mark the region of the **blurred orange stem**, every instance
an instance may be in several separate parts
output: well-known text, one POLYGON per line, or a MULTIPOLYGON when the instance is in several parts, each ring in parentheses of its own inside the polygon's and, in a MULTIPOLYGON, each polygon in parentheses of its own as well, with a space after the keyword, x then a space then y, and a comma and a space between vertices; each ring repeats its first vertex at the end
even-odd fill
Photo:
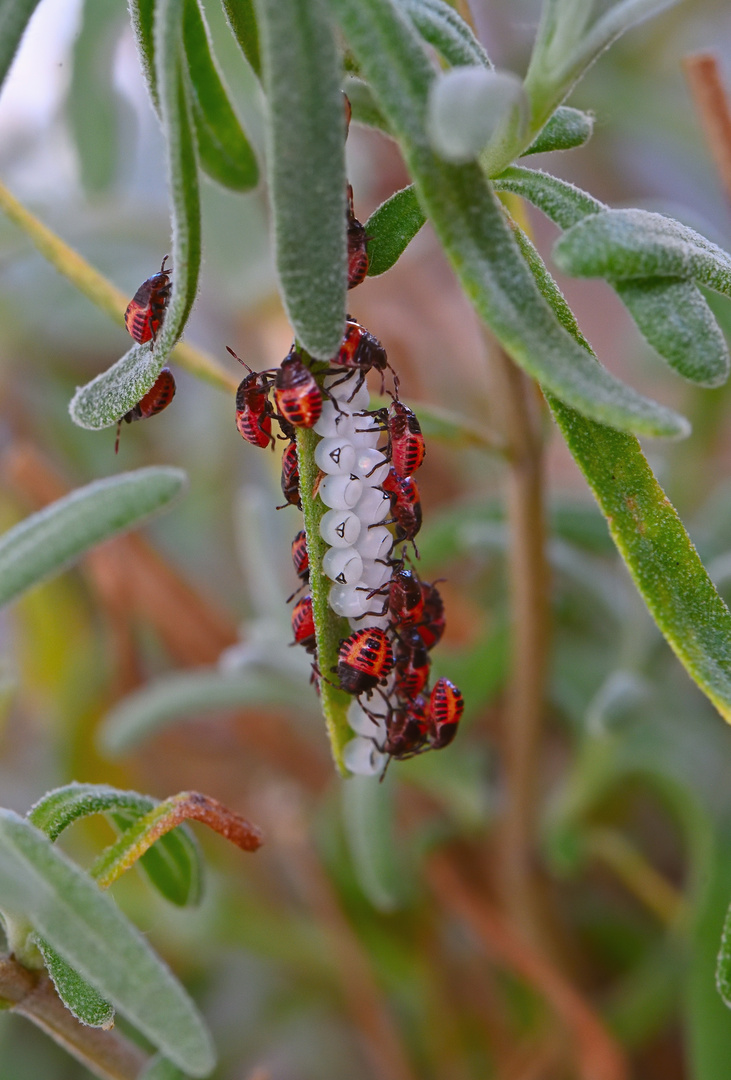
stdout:
POLYGON ((731 201, 731 108, 720 75, 717 58, 712 53, 698 53, 683 58, 683 66, 695 108, 703 127, 708 145, 727 196, 731 201))
POLYGON ((512 926, 482 894, 477 895, 444 853, 432 857, 427 869, 429 884, 444 909, 465 922, 490 956, 503 967, 523 979, 537 991, 562 1022, 574 1041, 580 1080, 629 1080, 628 1067, 620 1048, 596 1014, 582 996, 546 958, 540 954, 524 936, 517 933, 512 926))
POLYGON ((508 458, 507 511, 509 526, 508 564, 510 583, 512 633, 511 672, 505 703, 502 735, 505 763, 506 804, 500 839, 499 888, 505 904, 524 934, 536 943, 542 940, 534 856, 537 810, 540 793, 539 756, 547 677, 549 641, 549 572, 545 549, 546 536, 544 498, 543 451, 539 395, 536 387, 502 350, 492 347, 496 415, 502 423, 508 458))

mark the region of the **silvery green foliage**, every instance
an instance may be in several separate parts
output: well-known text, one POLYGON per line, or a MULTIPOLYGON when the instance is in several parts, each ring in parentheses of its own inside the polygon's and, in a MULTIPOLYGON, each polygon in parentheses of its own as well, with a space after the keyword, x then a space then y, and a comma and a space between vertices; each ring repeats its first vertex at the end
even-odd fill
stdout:
POLYGON ((0 536, 0 604, 8 603, 30 588, 65 569, 95 545, 134 527, 168 505, 184 491, 187 481, 185 473, 178 469, 165 467, 150 467, 96 481, 76 490, 27 518, 0 536))
POLYGON ((477 39, 469 26, 452 6, 444 0, 399 0, 400 5, 422 38, 432 46, 451 66, 474 65, 481 65, 488 69, 493 67, 483 46, 477 39))
POLYGON ((9 70, 20 42, 30 19, 38 5, 39 0, 5 0, 0 7, 0 86, 4 80, 9 70))
POLYGON ((429 100, 428 129, 433 149, 445 160, 458 163, 474 160, 502 125, 526 113, 526 104, 521 80, 513 73, 488 70, 483 67, 453 67, 437 79, 431 88, 429 100))
MULTIPOLYGON (((607 261, 603 273, 628 309, 645 339, 678 373, 689 380, 705 386, 718 386, 728 378, 729 358, 725 338, 708 304, 687 270, 682 277, 678 273, 680 263, 674 263, 674 272, 653 268, 648 258, 648 275, 626 278, 614 272, 607 261)), ((573 185, 539 170, 511 167, 495 179, 497 190, 509 191, 528 199, 570 235, 575 226, 592 218, 616 222, 628 213, 645 215, 644 211, 614 211, 573 185)), ((710 244, 691 230, 686 230, 697 243, 710 244)), ((686 228, 667 218, 662 218, 682 231, 686 228)), ((638 246, 648 255, 643 239, 638 239, 638 246)), ((710 246, 728 261, 728 256, 714 245, 710 246)), ((567 260, 563 267, 572 273, 567 260)))
MULTIPOLYGON (((192 127, 192 92, 187 74, 183 42, 183 21, 186 0, 158 0, 154 9, 154 25, 147 30, 146 49, 154 48, 154 56, 148 59, 155 73, 154 91, 159 101, 160 116, 166 139, 168 175, 172 209, 172 292, 165 319, 152 348, 147 344, 134 346, 114 365, 77 391, 69 406, 71 417, 81 427, 98 430, 116 423, 151 389, 185 326, 197 292, 201 256, 200 207, 197 158, 192 127)), ((144 25, 138 22, 138 33, 143 34, 144 25)))
POLYGON ((88 1026, 108 1029, 113 1026, 115 1011, 112 1005, 99 994, 96 989, 83 979, 76 970, 61 957, 42 937, 34 935, 33 939, 43 958, 44 964, 59 996, 65 1005, 76 1019, 88 1026))
POLYGON ((109 1002, 173 1062, 193 1077, 205 1077, 215 1065, 215 1055, 206 1026, 185 991, 158 957, 151 950, 144 936, 122 915, 110 897, 99 890, 95 883, 39 830, 9 810, 0 810, 0 909, 14 934, 13 949, 21 958, 32 936, 41 936, 79 976, 109 1002))
POLYGON ((274 222, 276 259, 284 305, 298 341, 311 356, 326 360, 338 352, 346 316, 346 182, 344 152, 345 120, 340 81, 340 61, 324 0, 257 0, 264 84, 268 106, 267 149, 269 186, 274 222))

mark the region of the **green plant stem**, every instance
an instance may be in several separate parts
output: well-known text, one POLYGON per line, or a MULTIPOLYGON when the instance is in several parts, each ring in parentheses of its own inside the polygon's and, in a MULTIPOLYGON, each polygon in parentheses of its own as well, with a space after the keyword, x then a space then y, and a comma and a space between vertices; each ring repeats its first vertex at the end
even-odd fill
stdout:
POLYGON ((43 1030, 101 1080, 136 1080, 147 1059, 142 1050, 116 1031, 104 1031, 83 1025, 76 1020, 59 999, 48 976, 29 970, 10 957, 0 957, 0 1001, 8 1006, 11 1010, 24 1016, 43 1030))
MULTIPOLYGON (((26 208, 0 182, 0 208, 12 222, 24 232, 44 257, 85 296, 116 323, 121 324, 129 299, 105 277, 26 208)), ((192 374, 228 392, 237 390, 238 377, 224 370, 213 357, 185 343, 178 343, 172 351, 171 358, 192 374)))
POLYGON ((320 520, 327 509, 317 494, 313 494, 320 473, 314 459, 314 452, 320 436, 308 428, 297 428, 297 447, 300 476, 300 491, 305 527, 309 560, 309 581, 316 632, 318 666, 322 677, 319 683, 320 698, 334 760, 340 774, 345 777, 350 775, 344 765, 342 757, 344 747, 354 735, 347 722, 347 710, 352 700, 351 696, 341 690, 330 681, 334 678, 332 670, 337 664, 340 641, 351 633, 348 621, 337 616, 329 606, 329 593, 332 583, 322 571, 322 561, 327 547, 319 532, 320 520))
POLYGON ((500 842, 500 886, 507 911, 511 911, 519 928, 536 944, 542 937, 537 909, 536 875, 534 870, 536 815, 540 787, 538 766, 547 677, 549 641, 549 573, 546 551, 543 456, 538 389, 504 352, 492 345, 496 418, 500 416, 508 455, 507 512, 510 533, 509 568, 512 632, 511 674, 505 702, 503 733, 505 763, 506 807, 500 842))
POLYGON ((611 869, 633 895, 639 899, 664 925, 671 926, 677 923, 686 910, 686 904, 682 894, 657 871, 625 836, 613 829, 596 827, 588 831, 585 840, 588 853, 611 869))

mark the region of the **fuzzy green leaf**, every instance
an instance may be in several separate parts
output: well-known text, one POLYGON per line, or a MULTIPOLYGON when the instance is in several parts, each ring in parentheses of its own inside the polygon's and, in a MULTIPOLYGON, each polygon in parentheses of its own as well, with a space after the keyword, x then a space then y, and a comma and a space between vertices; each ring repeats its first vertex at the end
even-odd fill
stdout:
POLYGON ((155 62, 155 45, 154 34, 155 0, 129 0, 129 7, 132 25, 137 47, 137 51, 151 98, 155 109, 159 112, 159 98, 157 90, 157 80, 155 62))
POLYGON ((426 220, 420 206, 413 185, 410 185, 390 197, 376 209, 365 224, 366 235, 368 236, 369 276, 378 276, 392 267, 418 232, 426 220))
POLYGON ((428 128, 431 144, 438 155, 450 162, 465 162, 475 160, 487 144, 514 115, 519 119, 525 112, 525 102, 521 80, 514 73, 491 70, 473 65, 469 67, 450 68, 432 84, 429 99, 428 128))
POLYGON ((241 49, 257 76, 261 76, 261 64, 258 28, 254 8, 253 0, 222 0, 224 10, 232 31, 241 49))
POLYGON ((559 238, 554 249, 554 257, 558 265, 569 274, 580 277, 605 277, 617 280, 660 276, 695 279, 715 291, 731 296, 731 256, 721 248, 693 230, 666 216, 637 209, 608 209, 577 223, 559 238))
POLYGON ((499 204, 478 165, 455 166, 442 161, 432 152, 425 130, 426 101, 435 75, 418 41, 390 0, 329 0, 387 118, 398 134, 403 154, 415 182, 418 199, 440 239, 465 292, 480 315, 515 361, 563 401, 590 417, 621 429, 660 436, 677 437, 688 433, 688 424, 682 417, 633 391, 592 360, 562 327, 542 297, 518 249, 499 204))
POLYGON ((82 182, 87 192, 97 195, 108 191, 115 181, 120 159, 119 127, 122 111, 129 107, 114 84, 114 56, 118 41, 120 24, 125 14, 114 0, 86 0, 83 7, 81 28, 74 45, 73 56, 73 71, 65 106, 79 161, 82 182))
POLYGON ((185 51, 192 91, 191 96, 192 112, 201 166, 208 176, 231 190, 246 191, 256 186, 259 178, 258 164, 250 144, 232 105, 211 51, 208 29, 198 0, 186 0, 183 30, 185 51))
MULTIPOLYGON (((131 791, 125 791, 102 785, 74 783, 48 793, 29 811, 28 820, 55 841, 62 831, 77 819, 96 813, 107 813, 123 833, 134 821, 148 813, 158 805, 158 801, 131 791)), ((202 889, 202 865, 198 845, 188 829, 181 827, 162 836, 139 860, 139 865, 155 888, 169 901, 179 906, 195 905, 200 901, 202 889)))
POLYGON ((716 387, 725 383, 729 373, 729 354, 725 338, 707 302, 699 289, 693 282, 679 279, 648 278, 635 280, 615 281, 611 283, 648 343, 683 377, 701 386, 716 387))
POLYGON ((310 355, 325 360, 335 355, 341 342, 346 312, 346 179, 344 154, 345 120, 340 81, 340 62, 323 0, 258 0, 257 9, 261 38, 264 84, 268 101, 268 165, 274 221, 276 257, 285 308, 297 338, 310 355))
POLYGON ((132 408, 154 384, 173 347, 182 333, 196 296, 201 257, 200 210, 197 163, 191 128, 183 59, 182 26, 185 0, 158 0, 155 10, 154 60, 162 123, 166 138, 169 183, 171 192, 173 236, 172 246, 173 286, 167 314, 151 351, 148 344, 136 345, 109 369, 78 390, 70 404, 71 418, 81 427, 97 430, 114 424, 132 408))
POLYGON ((0 87, 5 80, 27 26, 40 0, 5 0, 0 7, 0 87))
POLYGON ((571 107, 559 106, 535 139, 521 156, 570 149, 580 146, 587 142, 593 133, 594 120, 593 115, 571 107))
POLYGON ((34 935, 35 942, 43 958, 44 963, 59 996, 74 1017, 87 1026, 109 1029, 113 1024, 115 1011, 112 1005, 108 1002, 67 963, 42 937, 34 935))
MULTIPOLYGON (((593 24, 587 27, 594 3, 577 4, 548 0, 543 6, 541 19, 525 81, 525 89, 532 104, 533 128, 538 131, 550 115, 567 97, 572 89, 597 58, 623 33, 632 26, 674 4, 679 0, 618 0, 596 18, 593 24)), ((516 155, 516 146, 506 141, 495 161, 495 172, 501 171, 516 155)))
POLYGON ((98 738, 101 750, 111 756, 124 753, 143 739, 180 720, 209 711, 266 704, 279 704, 302 708, 301 682, 258 672, 223 672, 204 670, 167 676, 150 683, 125 698, 112 709, 99 729, 98 738))
POLYGON ((63 570, 95 545, 136 526, 152 514, 168 505, 186 487, 186 476, 181 470, 163 467, 149 467, 94 482, 69 494, 29 517, 0 536, 0 604, 8 603, 29 588, 63 570))
MULTIPOLYGON (((694 282, 672 277, 649 277, 609 281, 629 311, 644 338, 680 375, 701 385, 718 386, 728 377, 729 359, 725 339, 708 304, 694 282)), ((612 213, 606 206, 574 186, 540 171, 510 167, 495 182, 498 189, 518 194, 532 202, 564 229, 569 229, 584 218, 605 212, 612 213)))
POLYGON ((195 1006, 169 970, 151 950, 144 936, 123 916, 109 897, 40 831, 10 811, 0 809, 0 908, 14 920, 26 922, 35 933, 43 937, 54 950, 176 1065, 195 1077, 204 1077, 213 1069, 215 1057, 209 1034, 195 1006))
POLYGON ((343 90, 349 99, 352 113, 351 120, 356 123, 375 128, 388 135, 392 134, 389 124, 376 104, 369 86, 362 79, 350 76, 343 81, 343 90))
POLYGON ((509 167, 496 177, 493 182, 496 190, 516 194, 524 198, 540 209, 563 230, 568 229, 589 215, 596 214, 608 209, 606 205, 570 183, 553 176, 540 170, 521 167, 509 167))
POLYGON ((478 65, 491 68, 492 64, 484 48, 477 39, 469 26, 451 5, 442 0, 398 0, 399 5, 408 16, 422 38, 429 44, 452 66, 467 66, 478 65))
POLYGON ((354 776, 342 790, 345 836, 359 884, 365 895, 379 912, 392 912, 403 905, 403 874, 394 845, 394 809, 392 795, 389 786, 380 784, 378 777, 354 776))
MULTIPOLYGON (((548 395, 549 406, 606 519, 612 536, 649 611, 686 670, 727 721, 731 722, 731 613, 713 585, 679 517, 651 471, 637 440, 626 434, 595 423, 548 395)), ((542 292, 565 327, 589 355, 593 355, 563 297, 531 242, 517 229, 520 247, 542 292)))
POLYGON ((32 807, 27 816, 30 823, 44 832, 54 842, 64 830, 76 821, 89 815, 123 810, 133 817, 142 816, 156 805, 156 801, 132 791, 121 790, 105 785, 73 783, 47 793, 32 807))

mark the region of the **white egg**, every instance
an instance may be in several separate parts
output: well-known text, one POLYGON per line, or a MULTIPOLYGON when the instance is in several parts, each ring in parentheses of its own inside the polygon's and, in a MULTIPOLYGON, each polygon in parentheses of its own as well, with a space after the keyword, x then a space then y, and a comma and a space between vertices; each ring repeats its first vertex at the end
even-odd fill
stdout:
POLYGON ((377 486, 385 479, 389 471, 389 466, 383 453, 376 449, 359 446, 356 452, 352 469, 355 474, 360 477, 370 486, 377 486))
POLYGON ((364 490, 360 499, 354 507, 354 511, 365 527, 379 523, 389 516, 391 503, 389 495, 378 488, 369 487, 364 490))
MULTIPOLYGON (((375 738, 380 742, 385 736, 386 731, 385 718, 385 710, 383 715, 379 715, 378 706, 373 713, 373 718, 366 712, 357 700, 353 700, 348 708, 347 715, 349 725, 357 734, 371 739, 375 738)), ((384 702, 382 708, 386 707, 384 702)))
POLYGON ((320 522, 320 534, 324 541, 331 547, 344 548, 353 546, 360 535, 361 529, 360 519, 352 511, 333 509, 326 512, 320 522))
POLYGON ((353 474, 347 475, 328 475, 321 481, 318 491, 321 499, 326 505, 335 509, 352 509, 359 501, 363 493, 363 481, 353 474))
POLYGON ((334 405, 329 400, 324 400, 323 405, 322 412, 317 422, 313 427, 314 432, 323 437, 337 437, 340 432, 339 419, 339 415, 334 405))
POLYGON ((370 559, 362 559, 361 579, 363 583, 373 588, 378 588, 390 579, 393 571, 392 567, 383 561, 370 559))
POLYGON ((357 618, 349 617, 349 622, 351 629, 356 630, 367 628, 375 627, 386 631, 392 624, 388 615, 382 616, 365 615, 357 618))
POLYGON ((388 528, 384 526, 380 526, 370 529, 362 529, 360 534, 355 544, 356 549, 361 555, 363 559, 387 559, 393 549, 394 539, 388 528))
POLYGON ((351 438, 356 446, 366 448, 375 448, 380 440, 382 433, 381 429, 376 420, 370 416, 357 416, 356 421, 351 438))
POLYGON ((322 564, 324 573, 333 581, 342 584, 354 584, 359 582, 362 576, 363 562, 361 556, 353 547, 341 548, 330 547, 325 553, 322 564))
POLYGON ((384 767, 388 756, 379 751, 371 739, 355 736, 345 747, 343 753, 343 761, 347 769, 353 773, 363 775, 375 775, 384 767))
POLYGON ((330 588, 329 599, 330 605, 336 614, 348 618, 356 618, 366 613, 369 609, 369 602, 367 598, 367 593, 356 584, 335 584, 330 588))
POLYGON ((352 442, 341 436, 323 438, 315 448, 315 462, 322 471, 328 474, 349 474, 353 472, 357 456, 356 450, 352 442))

